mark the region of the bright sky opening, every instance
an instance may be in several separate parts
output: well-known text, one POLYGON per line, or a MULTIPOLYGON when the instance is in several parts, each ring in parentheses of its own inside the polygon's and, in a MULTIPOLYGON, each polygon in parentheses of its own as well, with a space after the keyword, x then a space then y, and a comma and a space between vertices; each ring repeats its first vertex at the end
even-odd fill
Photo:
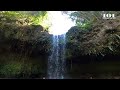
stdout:
POLYGON ((49 30, 49 33, 55 35, 59 35, 64 34, 73 26, 75 26, 75 23, 70 19, 68 15, 63 15, 61 11, 48 11, 51 23, 52 23, 52 25, 49 30))

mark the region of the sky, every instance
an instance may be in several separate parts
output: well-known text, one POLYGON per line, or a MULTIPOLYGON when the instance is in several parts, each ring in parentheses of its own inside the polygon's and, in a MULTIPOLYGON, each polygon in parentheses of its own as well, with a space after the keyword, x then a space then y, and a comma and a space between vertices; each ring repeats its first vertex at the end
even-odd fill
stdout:
POLYGON ((64 16, 61 11, 48 11, 50 19, 50 20, 52 23, 52 25, 49 30, 50 32, 49 31, 50 34, 59 35, 64 34, 73 26, 75 26, 75 23, 70 19, 68 15, 64 14, 64 16))

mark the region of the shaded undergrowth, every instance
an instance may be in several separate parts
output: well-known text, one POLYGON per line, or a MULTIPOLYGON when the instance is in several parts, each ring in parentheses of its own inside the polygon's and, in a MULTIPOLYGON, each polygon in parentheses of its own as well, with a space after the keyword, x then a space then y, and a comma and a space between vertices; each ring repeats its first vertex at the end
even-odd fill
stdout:
POLYGON ((86 64, 81 63, 83 64, 72 64, 72 67, 69 69, 68 74, 69 74, 71 78, 88 79, 120 79, 120 61, 112 60, 114 61, 108 61, 94 62, 96 61, 86 64))
POLYGON ((7 53, 5 54, 0 54, 0 78, 40 78, 44 77, 45 73, 46 73, 45 70, 46 72, 45 67, 46 67, 43 61, 44 61, 42 57, 37 58, 27 57, 22 55, 10 53, 9 54, 7 53))

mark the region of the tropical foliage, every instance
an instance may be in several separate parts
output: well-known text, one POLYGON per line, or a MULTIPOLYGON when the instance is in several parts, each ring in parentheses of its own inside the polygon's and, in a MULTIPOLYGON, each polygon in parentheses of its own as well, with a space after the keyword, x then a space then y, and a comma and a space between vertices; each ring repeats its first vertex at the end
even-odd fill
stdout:
POLYGON ((1 11, 0 14, 0 22, 3 23, 7 23, 11 24, 14 23, 12 24, 23 25, 32 25, 30 24, 37 25, 41 25, 45 28, 51 27, 50 26, 50 22, 47 22, 46 24, 47 19, 48 21, 48 16, 47 11, 1 11))
POLYGON ((77 26, 70 29, 70 30, 67 34, 68 43, 72 43, 71 45, 77 44, 76 47, 79 46, 77 49, 77 53, 80 49, 78 56, 84 52, 84 54, 100 54, 104 56, 104 55, 109 54, 119 54, 119 49, 120 41, 119 37, 120 35, 119 31, 120 31, 119 25, 120 27, 120 12, 111 11, 107 12, 109 11, 75 11, 77 12, 73 12, 69 13, 70 17, 74 20, 76 21, 76 23, 77 26), (109 19, 111 20, 102 19, 102 14, 104 13, 111 13, 115 14, 116 19, 109 19), (84 21, 84 22, 81 21, 81 18, 84 21), (78 23, 83 23, 80 25, 81 24, 79 24, 78 23), (82 32, 85 31, 87 32, 82 32), (78 22, 77 24, 77 20, 78 22), (76 28, 77 27, 79 28, 76 28))
POLYGON ((111 14, 115 14, 116 16, 116 17, 120 15, 120 12, 119 11, 115 12, 117 11, 63 11, 64 14, 68 14, 73 21, 75 21, 77 26, 84 29, 88 29, 92 27, 93 23, 94 25, 95 23, 100 21, 103 20, 102 17, 103 14, 109 14, 107 13, 111 14))

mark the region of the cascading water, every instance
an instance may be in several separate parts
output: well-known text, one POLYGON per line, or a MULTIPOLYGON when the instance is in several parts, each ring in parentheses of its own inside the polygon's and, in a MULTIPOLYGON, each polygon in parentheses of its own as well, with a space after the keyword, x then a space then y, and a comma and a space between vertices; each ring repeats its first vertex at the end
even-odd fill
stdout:
POLYGON ((49 11, 49 12, 51 16, 50 18, 52 18, 52 27, 50 29, 50 34, 53 34, 52 39, 52 49, 51 54, 48 59, 48 69, 47 71, 48 77, 46 78, 51 79, 64 79, 65 77, 66 70, 65 69, 65 51, 66 39, 65 41, 66 34, 65 34, 70 28, 71 27, 75 25, 76 24, 69 19, 68 20, 68 16, 63 15, 60 11, 49 11))
POLYGON ((48 71, 48 78, 51 79, 63 79, 64 78, 65 70, 65 34, 61 35, 53 35, 53 44, 52 53, 48 61, 48 68, 49 66, 48 71))

